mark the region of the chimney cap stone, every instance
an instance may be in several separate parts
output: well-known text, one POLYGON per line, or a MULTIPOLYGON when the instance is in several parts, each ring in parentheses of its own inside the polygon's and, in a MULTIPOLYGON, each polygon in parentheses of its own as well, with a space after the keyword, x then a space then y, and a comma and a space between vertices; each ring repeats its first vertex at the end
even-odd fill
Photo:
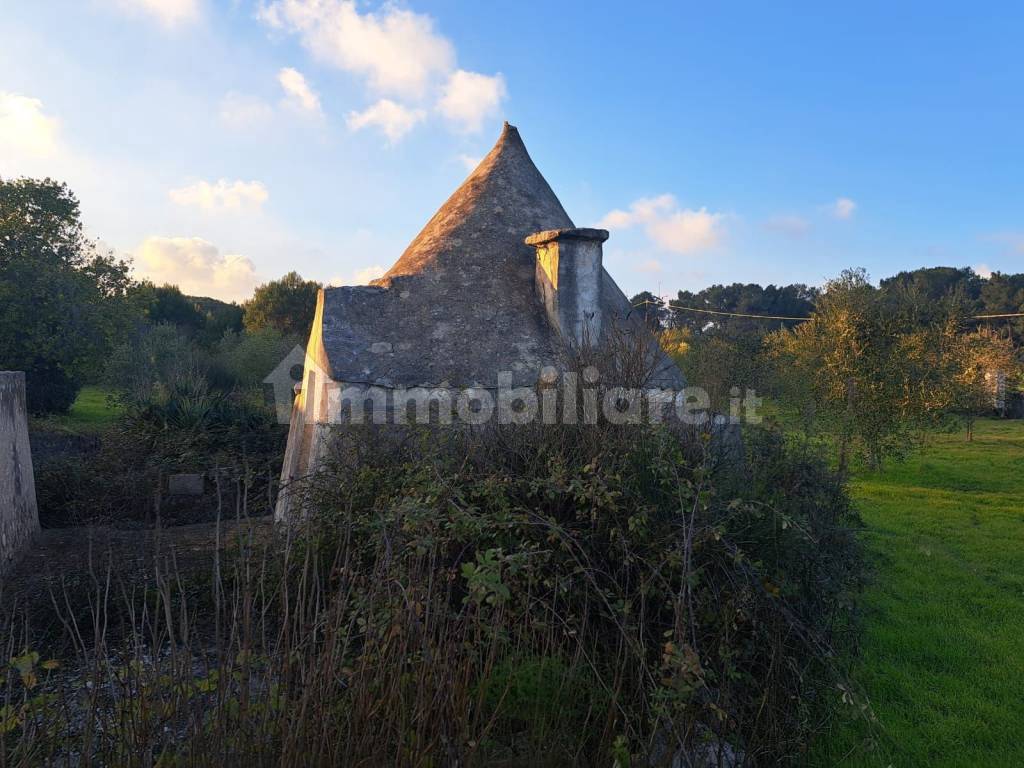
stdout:
POLYGON ((593 240, 600 242, 606 241, 609 236, 608 230, 591 228, 562 228, 537 232, 526 237, 524 242, 528 245, 536 247, 560 239, 570 239, 593 240))

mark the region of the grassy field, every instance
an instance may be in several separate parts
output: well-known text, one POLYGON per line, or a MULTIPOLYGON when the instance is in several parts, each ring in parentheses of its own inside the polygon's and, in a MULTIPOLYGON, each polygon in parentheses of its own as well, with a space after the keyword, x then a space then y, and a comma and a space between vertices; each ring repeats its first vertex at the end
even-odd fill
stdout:
POLYGON ((980 422, 974 442, 966 442, 962 433, 935 437, 924 453, 879 474, 862 476, 851 485, 867 528, 865 535, 875 570, 867 596, 866 635, 854 679, 868 695, 879 723, 877 731, 853 721, 840 724, 818 748, 814 764, 852 766, 1024 766, 1024 422, 980 422), (873 734, 882 742, 873 752, 863 746, 873 734))
POLYGON ((97 386, 86 386, 80 392, 75 402, 67 414, 56 416, 48 416, 38 421, 39 425, 48 428, 78 433, 88 433, 97 431, 114 422, 121 411, 110 397, 110 390, 97 386))

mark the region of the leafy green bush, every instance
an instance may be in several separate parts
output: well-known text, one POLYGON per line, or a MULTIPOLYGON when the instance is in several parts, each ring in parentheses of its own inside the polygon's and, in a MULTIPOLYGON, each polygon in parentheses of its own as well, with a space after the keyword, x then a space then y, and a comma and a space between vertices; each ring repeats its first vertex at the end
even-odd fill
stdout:
POLYGON ((125 401, 132 403, 143 403, 158 395, 176 380, 204 377, 210 364, 209 355, 197 345, 187 332, 177 325, 165 323, 153 326, 143 326, 116 348, 107 363, 105 376, 109 385, 119 391, 125 401))
MULTIPOLYGON (((520 658, 512 656, 498 663, 481 683, 482 716, 495 724, 493 729, 500 734, 523 734, 531 742, 525 747, 538 754, 571 750, 580 740, 580 734, 593 729, 594 715, 607 713, 610 697, 590 669, 578 659, 566 659, 556 656, 529 656, 520 658)), ((490 743, 485 748, 501 750, 501 743, 490 743)))
POLYGON ((299 337, 282 333, 271 326, 253 331, 226 333, 216 347, 215 355, 211 361, 210 381, 225 388, 237 387, 256 388, 262 387, 264 379, 274 370, 299 342, 299 337))
POLYGON ((29 412, 35 415, 66 413, 74 403, 82 387, 82 380, 68 373, 61 365, 46 361, 38 361, 34 365, 26 367, 26 405, 29 412))
POLYGON ((156 388, 148 400, 129 404, 116 430, 116 438, 124 451, 141 458, 149 465, 168 471, 186 471, 197 465, 211 468, 216 465, 229 466, 248 460, 254 463, 279 462, 285 430, 276 423, 274 413, 263 403, 259 393, 242 390, 227 392, 213 389, 202 374, 194 373, 181 376, 156 388))
POLYGON ((275 422, 273 411, 263 397, 262 379, 290 349, 289 341, 276 331, 263 331, 254 335, 227 333, 213 352, 201 348, 185 333, 175 326, 161 325, 145 330, 118 350, 107 371, 112 382, 121 386, 125 412, 114 437, 132 455, 167 471, 186 471, 196 464, 211 466, 236 464, 248 457, 255 462, 279 458, 282 447, 283 430, 275 422))
POLYGON ((41 520, 45 527, 106 523, 133 524, 153 523, 159 513, 163 525, 214 520, 218 512, 234 518, 237 509, 248 515, 269 514, 273 505, 286 434, 257 393, 211 391, 201 378, 179 380, 168 389, 156 387, 153 398, 142 403, 129 403, 115 424, 101 433, 99 449, 84 454, 51 458, 37 466, 36 481, 41 520), (166 495, 167 476, 178 473, 204 473, 208 481, 205 496, 177 499, 166 495))
POLYGON ((439 714, 468 732, 485 720, 487 759, 527 758, 530 750, 550 761, 596 763, 624 744, 637 756, 691 750, 712 735, 759 762, 795 754, 811 735, 815 712, 834 697, 836 677, 831 658, 851 630, 849 611, 859 584, 862 561, 851 529, 856 523, 842 486, 821 462, 770 434, 753 435, 744 465, 716 465, 702 440, 682 441, 666 429, 537 427, 476 434, 438 433, 389 441, 381 435, 352 440, 336 455, 333 467, 311 479, 303 498, 324 563, 345 563, 346 610, 340 622, 359 621, 364 630, 348 665, 366 675, 352 687, 387 688, 394 669, 419 682, 411 698, 428 697, 439 714), (575 678, 579 695, 560 724, 536 696, 563 702, 562 681, 575 678), (449 676, 421 678, 424 646, 443 656, 449 676), (459 712, 467 679, 483 691, 478 710, 459 712), (409 627, 409 604, 422 606, 423 622, 409 627))

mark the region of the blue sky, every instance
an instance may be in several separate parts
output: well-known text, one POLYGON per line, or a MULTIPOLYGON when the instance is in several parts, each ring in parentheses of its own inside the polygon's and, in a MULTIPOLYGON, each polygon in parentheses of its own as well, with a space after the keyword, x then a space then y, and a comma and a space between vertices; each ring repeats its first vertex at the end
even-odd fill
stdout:
POLYGON ((495 140, 504 118, 518 126, 532 155, 577 225, 607 225, 606 265, 627 293, 647 289, 664 294, 730 281, 820 283, 847 266, 864 266, 876 279, 903 269, 942 264, 1006 271, 1024 271, 1024 6, 1014 3, 782 3, 408 2, 388 4, 342 0, 89 0, 33 2, 12 1, 0 16, 0 175, 49 175, 67 180, 80 195, 88 230, 111 248, 134 257, 138 275, 177 282, 188 292, 243 299, 255 284, 295 268, 306 277, 337 283, 363 282, 387 268, 495 140))

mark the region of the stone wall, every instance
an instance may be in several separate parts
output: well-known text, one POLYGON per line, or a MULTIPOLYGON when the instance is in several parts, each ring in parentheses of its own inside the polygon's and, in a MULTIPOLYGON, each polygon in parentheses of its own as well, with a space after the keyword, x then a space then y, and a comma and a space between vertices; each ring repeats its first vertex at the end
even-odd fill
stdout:
POLYGON ((28 434, 24 372, 0 372, 0 575, 18 557, 39 529, 39 524, 31 452, 28 434))

